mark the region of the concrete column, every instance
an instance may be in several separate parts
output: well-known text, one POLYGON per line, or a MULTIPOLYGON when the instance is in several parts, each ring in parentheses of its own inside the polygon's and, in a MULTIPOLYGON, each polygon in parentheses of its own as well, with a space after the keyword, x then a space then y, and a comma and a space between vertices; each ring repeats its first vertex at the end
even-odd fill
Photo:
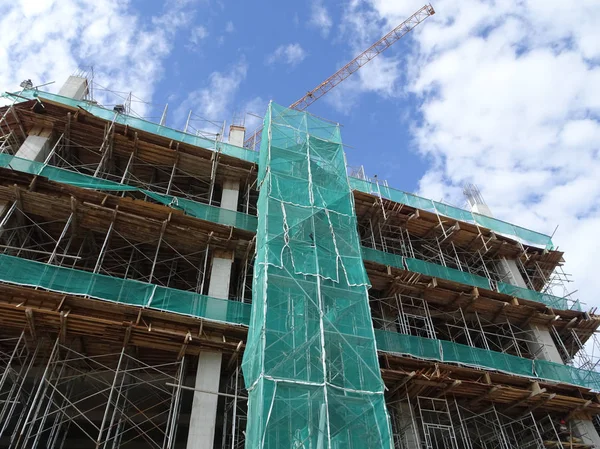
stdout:
MULTIPOLYGON (((536 341, 528 343, 529 348, 531 352, 537 354, 540 359, 559 363, 563 363, 549 330, 547 326, 539 325, 532 325, 530 328, 536 341)), ((502 275, 506 283, 523 288, 528 288, 526 283, 518 268, 516 261, 511 259, 502 258, 496 265, 499 274, 502 275)), ((493 216, 488 206, 485 204, 476 203, 471 206, 471 211, 492 217, 493 216)))
POLYGON ((245 126, 231 125, 229 133, 229 143, 239 147, 243 147, 245 138, 245 126))
MULTIPOLYGON (((51 129, 34 126, 29 132, 27 137, 14 156, 24 159, 38 162, 42 162, 46 159, 54 144, 54 141, 51 129)), ((71 76, 60 89, 59 95, 70 97, 79 100, 83 98, 87 93, 87 79, 73 76, 71 76), (86 86, 84 90, 82 86, 86 86)), ((9 204, 3 201, 0 204, 0 220, 9 209, 9 204)))
MULTIPOLYGON (((591 420, 575 420, 575 419, 571 421, 572 426, 572 430, 576 437, 579 437, 583 442, 585 444, 591 445, 596 448, 600 448, 600 437, 593 424, 591 420)), ((566 448, 569 445, 565 445, 566 448)))
MULTIPOLYGON (((187 449, 213 449, 218 398, 216 394, 206 393, 195 391, 193 399, 187 445, 187 449)), ((213 298, 228 299, 233 258, 233 253, 229 251, 215 251, 212 262, 211 272, 208 295, 213 298)), ((212 352, 200 352, 195 382, 195 388, 201 390, 215 392, 219 391, 222 357, 222 353, 212 352)), ((208 299, 207 310, 211 318, 225 320, 227 315, 227 303, 213 299, 208 299)))
POLYGON ((529 342, 528 346, 531 352, 535 353, 540 359, 557 363, 563 364, 563 361, 557 348, 551 336, 551 334, 547 326, 539 325, 531 325, 530 327, 536 342, 529 342))
POLYGON ((82 77, 74 76, 70 76, 60 89, 58 95, 75 99, 76 100, 82 100, 88 92, 88 82, 86 78, 82 77))
POLYGON ((16 157, 38 162, 42 162, 46 159, 50 152, 54 143, 52 137, 52 130, 48 128, 43 128, 36 126, 31 129, 26 139, 15 154, 16 157))
MULTIPOLYGON (((535 342, 529 342, 528 346, 531 352, 537 355, 540 359, 562 364, 563 362, 559 352, 552 338, 548 327, 543 325, 531 325, 529 328, 535 338, 535 342)), ((508 260, 504 258, 497 264, 498 271, 505 277, 507 283, 524 288, 528 288, 518 268, 515 260, 508 260)))
POLYGON ((227 179, 223 183, 221 203, 221 208, 229 210, 237 211, 238 202, 239 194, 239 180, 227 179))
MULTIPOLYGON (((51 150, 54 143, 51 129, 38 126, 34 126, 30 131, 25 141, 14 155, 20 158, 39 162, 43 162, 46 158, 51 150)), ((88 83, 86 78, 74 76, 70 76, 60 89, 59 95, 79 100, 83 99, 88 92, 88 83)))
MULTIPOLYGON (((539 325, 531 325, 530 328, 535 338, 535 342, 529 342, 528 346, 531 352, 536 354, 539 359, 550 361, 555 363, 564 364, 556 345, 547 326, 539 325)), ((596 448, 600 448, 600 437, 591 420, 571 420, 572 429, 575 436, 580 437, 585 444, 594 445, 596 448)), ((505 260, 500 265, 508 268, 510 272, 508 277, 512 285, 527 288, 524 280, 518 269, 515 260, 505 260)))
MULTIPOLYGON (((189 430, 187 444, 187 449, 213 449, 214 441, 218 395, 194 391, 193 401, 189 424, 189 430)), ((195 381, 195 388, 200 390, 218 392, 221 372, 222 354, 215 352, 202 352, 199 354, 198 365, 195 381)))
MULTIPOLYGON (((231 275, 233 259, 234 254, 230 251, 222 251, 216 250, 213 255, 208 295, 210 298, 229 299, 229 295, 231 275)), ((212 318, 225 321, 227 313, 227 303, 223 301, 214 301, 207 303, 207 310, 212 318)))
MULTIPOLYGON (((54 140, 51 129, 34 126, 29 132, 27 137, 15 154, 16 157, 27 160, 38 162, 43 162, 50 152, 54 144, 54 140)), ((10 208, 10 203, 4 201, 0 201, 0 220, 10 208)))
MULTIPOLYGON (((194 392, 187 445, 187 449, 213 449, 218 399, 218 395, 196 391, 194 392)), ((221 299, 228 299, 229 295, 233 257, 232 251, 214 251, 212 262, 208 296, 221 299)), ((196 373, 195 388, 199 390, 218 392, 220 380, 222 358, 222 354, 214 352, 201 352, 199 356, 198 368, 196 373)), ((223 187, 223 197, 221 203, 222 209, 236 210, 239 191, 239 181, 226 181, 223 187)), ((225 320, 227 316, 227 303, 222 301, 208 299, 207 310, 211 318, 225 320)))
POLYGON ((494 217, 493 216, 490 209, 488 205, 484 203, 476 203, 471 206, 471 211, 478 214, 490 217, 494 217))
POLYGON ((419 432, 412 416, 412 412, 409 404, 404 402, 399 405, 400 415, 398 418, 398 423, 402 431, 404 447, 411 448, 420 448, 421 444, 419 432))
POLYGON ((505 282, 522 288, 528 288, 518 268, 516 261, 511 259, 502 258, 496 265, 499 273, 505 278, 505 282))
POLYGON ((239 193, 239 184, 240 186, 239 180, 227 179, 223 182, 222 189, 220 218, 220 222, 228 225, 235 226, 237 218, 236 214, 232 214, 230 211, 237 212, 239 193))

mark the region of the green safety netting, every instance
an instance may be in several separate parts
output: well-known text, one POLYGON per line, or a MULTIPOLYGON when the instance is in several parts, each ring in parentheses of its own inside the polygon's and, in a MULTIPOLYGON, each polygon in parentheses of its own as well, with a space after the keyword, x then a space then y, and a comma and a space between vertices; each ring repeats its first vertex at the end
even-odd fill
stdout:
POLYGON ((160 203, 183 211, 190 216, 209 221, 255 232, 257 225, 257 217, 201 203, 191 200, 170 195, 162 194, 100 178, 95 177, 48 165, 42 163, 19 158, 6 154, 0 154, 0 167, 10 168, 14 170, 42 176, 54 181, 79 187, 107 191, 138 191, 160 203))
POLYGON ((337 448, 392 448, 392 442, 368 301, 368 281, 362 260, 352 194, 347 177, 339 127, 315 118, 304 112, 287 109, 271 103, 264 122, 259 165, 259 211, 251 322, 242 366, 249 396, 246 448, 337 448))
MULTIPOLYGON (((86 296, 97 299, 172 312, 218 321, 247 326, 250 321, 250 305, 241 302, 214 298, 187 291, 178 290, 133 280, 127 280, 64 267, 60 267, 4 254, 0 254, 0 282, 43 288, 52 291, 74 295, 86 296)), ((546 361, 525 359, 506 354, 444 341, 380 330, 375 330, 377 346, 381 351, 413 356, 421 359, 434 360, 497 370, 509 373, 572 384, 600 391, 600 373, 546 361)), ((306 360, 294 360, 294 371, 301 371, 301 366, 306 360)), ((349 319, 345 324, 349 330, 352 325, 349 319)))
POLYGON ((496 352, 481 348, 477 348, 448 341, 440 341, 442 356, 442 361, 458 363, 465 365, 492 368, 499 371, 526 376, 534 376, 533 364, 533 360, 528 359, 500 352, 496 352))
POLYGON ((600 372, 585 370, 562 364, 543 360, 533 360, 508 354, 456 343, 449 341, 402 334, 396 332, 381 330, 375 330, 378 349, 382 351, 424 359, 494 370, 506 373, 580 386, 596 391, 600 391, 600 372))
POLYGON ((412 258, 405 258, 406 264, 409 270, 415 272, 443 279, 445 279, 472 286, 487 289, 491 289, 489 279, 467 272, 416 259, 412 258))
MULTIPOLYGON (((487 278, 470 273, 417 259, 400 256, 366 247, 362 247, 362 253, 365 260, 367 260, 431 276, 489 290, 491 289, 490 281, 487 278)), ((543 293, 528 289, 515 286, 497 281, 497 288, 498 292, 502 293, 522 299, 529 300, 545 304, 550 307, 557 310, 572 310, 583 311, 579 301, 572 301, 565 298, 543 293)))
POLYGON ((374 182, 354 178, 350 178, 350 183, 353 189, 378 196, 403 204, 448 217, 458 220, 479 225, 494 231, 511 237, 515 237, 524 243, 542 247, 546 249, 553 249, 554 247, 550 236, 533 231, 490 217, 471 212, 445 204, 411 194, 374 182))
POLYGON ((82 109, 93 115, 111 122, 115 119, 115 122, 136 129, 165 137, 172 140, 219 152, 234 157, 251 162, 256 163, 258 159, 258 153, 227 143, 213 140, 190 134, 161 125, 139 118, 127 115, 121 114, 116 115, 115 111, 101 107, 101 106, 82 100, 81 101, 51 93, 34 90, 25 90, 18 95, 7 93, 3 94, 5 97, 22 101, 24 97, 28 99, 38 98, 45 99, 60 103, 69 106, 82 109))
POLYGON ((382 264, 399 268, 404 268, 404 257, 394 254, 386 252, 363 246, 361 248, 363 259, 375 262, 382 264))
MULTIPOLYGON (((108 191, 138 191, 160 203, 183 211, 188 215, 201 219, 254 232, 257 228, 257 217, 169 195, 162 194, 100 178, 95 177, 5 154, 0 154, 0 167, 10 168, 14 170, 43 176, 51 180, 79 187, 108 191)), ((484 277, 416 259, 404 257, 366 247, 361 247, 363 257, 368 260, 404 269, 481 288, 490 289, 490 281, 484 277)), ((557 310, 582 310, 580 302, 503 283, 498 281, 498 291, 519 298, 543 303, 557 310)), ((280 194, 298 189, 306 189, 307 185, 300 180, 294 179, 284 174, 273 181, 273 189, 280 194)), ((295 252, 301 250, 293 246, 295 252)), ((299 252, 298 258, 302 258, 299 252)))
POLYGON ((125 279, 74 269, 47 264, 0 253, 0 282, 44 288, 51 291, 94 298, 114 302, 172 312, 240 325, 248 325, 250 317, 250 304, 215 298, 190 292, 138 281, 125 279))
POLYGON ((441 361, 441 347, 438 340, 403 334, 391 331, 385 331, 377 329, 375 331, 378 350, 405 355, 410 355, 421 359, 441 361))

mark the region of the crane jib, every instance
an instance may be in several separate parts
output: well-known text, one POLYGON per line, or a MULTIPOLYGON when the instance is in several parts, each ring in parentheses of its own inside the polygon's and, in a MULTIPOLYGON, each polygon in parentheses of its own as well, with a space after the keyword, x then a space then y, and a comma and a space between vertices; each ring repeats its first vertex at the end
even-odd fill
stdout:
MULTIPOLYGON (((348 77, 388 48, 408 33, 427 18, 435 13, 434 8, 429 4, 422 7, 402 23, 385 35, 323 82, 316 87, 301 98, 289 106, 290 109, 304 110, 313 103, 343 81, 348 77)), ((260 137, 262 130, 261 126, 243 143, 246 148, 256 149, 256 145, 260 144, 260 137)))

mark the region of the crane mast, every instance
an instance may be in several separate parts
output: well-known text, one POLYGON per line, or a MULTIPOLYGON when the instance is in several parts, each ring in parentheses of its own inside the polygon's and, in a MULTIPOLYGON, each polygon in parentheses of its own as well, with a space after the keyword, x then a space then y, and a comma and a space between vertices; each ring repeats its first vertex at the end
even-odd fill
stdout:
MULTIPOLYGON (((304 110, 309 106, 366 64, 388 48, 408 33, 427 18, 436 13, 430 3, 422 7, 403 22, 381 38, 331 76, 301 98, 290 105, 289 109, 304 110)), ((255 148, 260 141, 261 126, 245 141, 244 146, 248 148, 255 148)))

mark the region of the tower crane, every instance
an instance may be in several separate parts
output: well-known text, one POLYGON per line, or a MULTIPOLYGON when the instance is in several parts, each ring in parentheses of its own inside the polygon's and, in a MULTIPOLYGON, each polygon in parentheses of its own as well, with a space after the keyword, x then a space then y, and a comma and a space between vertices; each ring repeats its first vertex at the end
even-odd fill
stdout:
MULTIPOLYGON (((435 13, 434 9, 430 4, 426 4, 399 25, 382 37, 368 48, 349 62, 335 73, 301 98, 290 105, 289 108, 301 111, 305 109, 366 64, 388 48, 408 33, 427 18, 435 13)), ((255 149, 259 143, 262 130, 260 126, 244 143, 244 147, 255 149)))

